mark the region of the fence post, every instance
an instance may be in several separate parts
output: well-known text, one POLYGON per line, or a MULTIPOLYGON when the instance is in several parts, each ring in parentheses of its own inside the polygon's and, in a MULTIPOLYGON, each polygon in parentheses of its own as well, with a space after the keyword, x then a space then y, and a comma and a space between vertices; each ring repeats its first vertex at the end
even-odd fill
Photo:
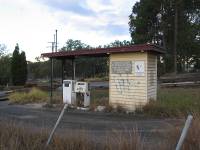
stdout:
POLYGON ((56 123, 53 129, 50 134, 50 135, 46 144, 46 148, 48 146, 51 141, 52 138, 55 131, 61 120, 68 105, 66 104, 65 104, 62 110, 56 123))
POLYGON ((176 145, 176 150, 180 150, 186 137, 187 133, 192 121, 193 117, 192 115, 188 115, 188 116, 183 129, 179 140, 177 146, 176 145))

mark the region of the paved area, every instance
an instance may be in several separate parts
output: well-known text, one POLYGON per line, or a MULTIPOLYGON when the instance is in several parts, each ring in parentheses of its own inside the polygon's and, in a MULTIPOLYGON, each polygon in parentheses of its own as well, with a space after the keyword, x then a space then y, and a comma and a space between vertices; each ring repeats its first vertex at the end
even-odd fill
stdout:
MULTIPOLYGON (((123 114, 109 113, 86 112, 74 110, 67 110, 65 113, 63 118, 58 128, 58 133, 64 133, 63 131, 79 132, 80 130, 84 130, 88 133, 97 137, 101 137, 111 133, 114 131, 119 131, 128 132, 134 129, 138 129, 142 135, 151 137, 159 132, 166 132, 176 126, 182 126, 184 120, 166 119, 148 119, 144 117, 123 114)), ((0 101, 0 121, 5 119, 12 120, 22 123, 24 125, 28 124, 38 128, 45 128, 52 129, 58 117, 61 110, 38 108, 40 107, 35 107, 19 105, 8 105, 8 101, 0 101)))

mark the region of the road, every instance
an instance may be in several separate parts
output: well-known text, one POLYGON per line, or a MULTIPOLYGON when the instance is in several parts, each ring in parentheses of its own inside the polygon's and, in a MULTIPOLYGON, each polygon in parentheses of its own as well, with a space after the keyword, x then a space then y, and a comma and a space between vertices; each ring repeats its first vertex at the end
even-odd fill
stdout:
POLYGON ((96 82, 94 81, 89 83, 91 89, 92 88, 108 88, 109 86, 109 82, 107 81, 102 81, 96 82))
MULTIPOLYGON (((165 119, 149 119, 142 117, 131 115, 124 114, 108 113, 86 112, 75 110, 66 111, 62 120, 58 128, 58 133, 66 133, 62 131, 78 132, 84 130, 89 134, 97 138, 104 137, 109 134, 112 134, 113 131, 120 131, 127 132, 131 131, 135 128, 138 129, 141 134, 145 136, 153 136, 154 132, 157 134, 159 132, 166 132, 171 129, 178 125, 179 126, 183 125, 183 120, 165 119)), ((52 129, 55 123, 60 112, 60 110, 52 109, 37 108, 33 108, 29 106, 13 105, 8 105, 8 101, 0 101, 0 121, 5 120, 13 120, 21 123, 25 125, 31 125, 37 128, 45 128, 52 129)))

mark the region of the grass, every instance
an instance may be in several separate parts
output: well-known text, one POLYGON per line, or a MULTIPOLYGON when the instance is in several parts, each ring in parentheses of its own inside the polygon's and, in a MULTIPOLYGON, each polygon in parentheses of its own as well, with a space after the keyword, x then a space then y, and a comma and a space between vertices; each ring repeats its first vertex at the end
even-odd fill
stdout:
POLYGON ((164 89, 159 89, 158 94, 157 101, 150 101, 147 105, 143 107, 143 113, 147 114, 148 115, 158 116, 165 117, 175 117, 186 116, 191 113, 195 113, 200 114, 200 88, 176 88, 168 89, 170 88, 166 88, 164 89))
MULTIPOLYGON (((106 150, 146 150, 144 149, 152 150, 156 149, 163 150, 168 150, 175 149, 177 143, 181 133, 182 128, 172 128, 168 131, 159 133, 154 135, 154 138, 150 137, 151 142, 145 142, 145 137, 142 137, 140 133, 137 129, 132 129, 131 131, 121 130, 115 130, 110 134, 105 137, 100 136, 98 140, 101 141, 100 143, 94 140, 92 136, 88 135, 86 131, 72 131, 72 134, 68 133, 61 136, 57 134, 53 137, 52 141, 48 147, 45 147, 45 144, 48 138, 49 132, 47 129, 42 129, 34 128, 30 126, 26 125, 26 127, 22 124, 17 124, 16 122, 6 121, 1 120, 0 127, 0 149, 3 150, 93 150, 97 149, 106 150), (162 133, 162 136, 158 135, 162 133)), ((200 120, 199 116, 195 116, 186 138, 182 147, 182 150, 200 150, 200 120)))
POLYGON ((108 150, 114 150, 123 149, 123 147, 129 148, 129 145, 133 145, 130 147, 138 147, 138 145, 140 141, 140 136, 137 136, 137 138, 134 134, 129 141, 126 141, 126 138, 121 134, 116 132, 111 136, 106 138, 102 138, 100 143, 93 140, 92 136, 87 135, 86 131, 78 131, 80 132, 73 131, 73 134, 67 133, 69 134, 60 136, 57 134, 55 134, 49 146, 45 147, 46 142, 48 138, 48 135, 47 130, 34 130, 28 126, 24 127, 21 125, 15 124, 15 122, 9 122, 1 121, 0 126, 0 149, 3 150, 93 150, 97 149, 108 150), (113 137, 118 136, 118 138, 113 139, 115 138, 113 137), (118 143, 115 143, 117 139, 118 143))
MULTIPOLYGON (((200 114, 200 87, 194 88, 162 88, 158 90, 158 94, 157 101, 151 101, 146 105, 144 106, 142 110, 137 110, 137 113, 141 113, 149 116, 164 117, 181 117, 186 116, 190 113, 195 113, 200 114)), ((43 91, 36 88, 34 88, 28 92, 18 92, 11 94, 9 98, 10 98, 11 103, 15 103, 22 104, 30 103, 49 102, 49 93, 43 91)), ((91 102, 90 109, 93 110, 99 105, 104 106, 106 106, 106 112, 110 112, 114 109, 109 105, 108 98, 109 93, 108 89, 92 89, 91 92, 91 102)), ((53 103, 56 104, 62 104, 62 92, 54 92, 53 95, 53 103)), ((120 108, 120 106, 117 110, 117 112, 122 112, 120 108)))
POLYGON ((49 96, 48 96, 47 92, 45 92, 41 90, 36 88, 32 88, 29 92, 18 92, 12 93, 9 97, 10 102, 11 104, 14 103, 21 104, 32 103, 45 102, 47 101, 49 96))
MULTIPOLYGON (((142 111, 136 111, 143 114, 144 114, 148 116, 163 117, 181 117, 186 116, 191 113, 195 113, 200 114, 200 87, 195 87, 197 88, 162 88, 158 90, 158 94, 157 101, 150 101, 147 105, 143 107, 142 111)), ((108 90, 106 89, 95 89, 91 91, 91 107, 94 108, 99 105, 103 105, 107 107, 110 107, 108 103, 108 90)), ((108 112, 113 111, 112 107, 108 112)), ((120 110, 116 112, 121 112, 121 108, 120 110)))
POLYGON ((109 90, 107 89, 92 89, 91 92, 91 99, 90 97, 91 101, 90 106, 90 110, 96 110, 94 109, 98 106, 106 106, 106 110, 104 111, 108 112, 112 111, 112 108, 109 104, 109 98, 108 100, 109 94, 109 90))

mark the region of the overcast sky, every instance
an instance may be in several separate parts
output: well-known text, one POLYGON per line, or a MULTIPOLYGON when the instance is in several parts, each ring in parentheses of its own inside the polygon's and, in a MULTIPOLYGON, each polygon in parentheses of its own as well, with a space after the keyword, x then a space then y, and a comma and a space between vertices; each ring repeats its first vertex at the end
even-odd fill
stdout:
POLYGON ((130 40, 129 28, 128 23, 128 16, 130 15, 132 6, 133 6, 136 0, 0 0, 0 43, 4 43, 8 47, 9 52, 13 52, 16 43, 19 43, 20 50, 26 51, 27 59, 28 60, 34 61, 35 57, 40 56, 41 53, 48 52, 52 49, 48 48, 51 44, 47 42, 53 41, 53 35, 56 28, 58 31, 58 35, 59 49, 63 46, 68 39, 80 40, 83 42, 92 46, 96 46, 100 45, 107 44, 115 40, 130 40))

